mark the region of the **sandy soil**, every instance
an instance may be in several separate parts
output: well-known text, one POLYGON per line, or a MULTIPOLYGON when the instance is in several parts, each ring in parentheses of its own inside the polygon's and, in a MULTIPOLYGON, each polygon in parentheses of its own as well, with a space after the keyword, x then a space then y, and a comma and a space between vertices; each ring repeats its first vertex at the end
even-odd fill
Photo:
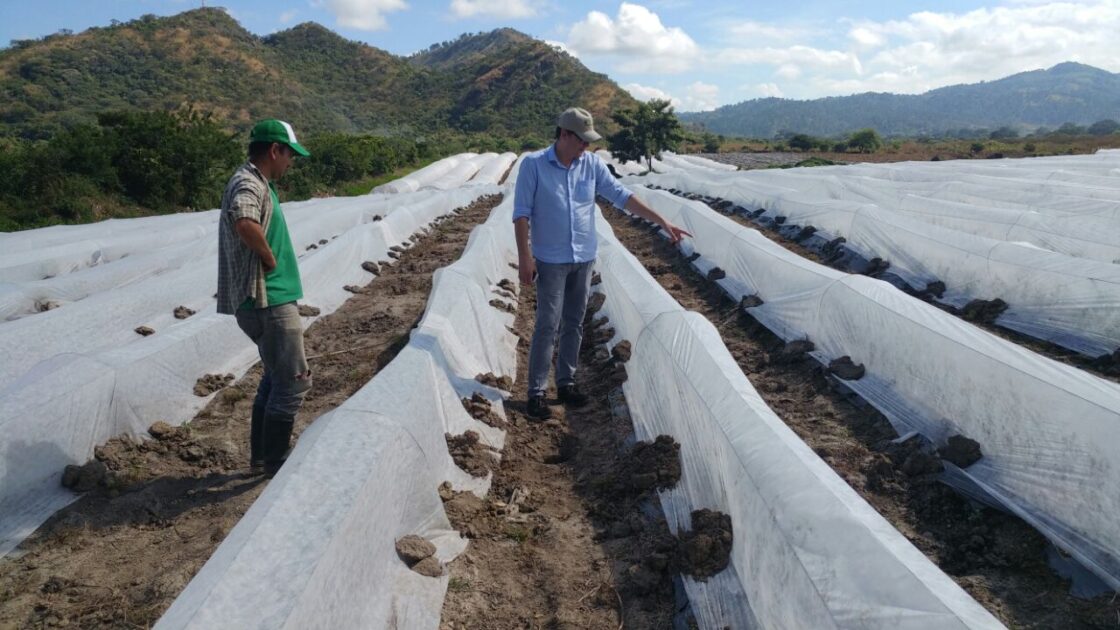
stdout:
POLYGON ((935 471, 916 449, 892 446, 889 441, 897 436, 885 418, 861 400, 843 395, 819 364, 796 353, 783 352, 785 344, 732 303, 715 284, 696 272, 670 244, 615 210, 603 208, 617 236, 684 307, 699 312, 716 324, 726 345, 767 404, 841 476, 907 538, 1004 623, 1013 628, 1116 628, 1120 619, 1120 604, 1109 595, 1085 601, 1068 595, 1069 585, 1046 565, 1044 538, 1023 522, 1004 513, 969 502, 939 482, 935 471))
MULTIPOLYGON (((245 377, 223 390, 190 422, 175 429, 161 422, 152 428, 153 440, 117 439, 97 449, 96 459, 108 472, 107 480, 55 515, 9 556, 0 561, 0 628, 76 627, 145 628, 153 624, 213 552, 268 482, 248 473, 248 417, 260 373, 256 366, 245 377)), ((501 197, 486 197, 442 222, 412 248, 403 251, 394 265, 386 266, 336 312, 315 322, 306 333, 306 347, 314 373, 314 386, 298 416, 296 432, 352 395, 396 355, 422 313, 430 291, 432 272, 459 258, 471 228, 486 218, 501 197)))

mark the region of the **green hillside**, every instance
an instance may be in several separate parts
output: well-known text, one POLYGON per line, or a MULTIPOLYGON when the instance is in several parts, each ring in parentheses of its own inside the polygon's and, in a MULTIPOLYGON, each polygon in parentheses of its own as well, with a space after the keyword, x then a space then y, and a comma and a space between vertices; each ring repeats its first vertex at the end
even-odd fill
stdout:
POLYGON ((94 122, 98 113, 117 110, 173 110, 189 106, 210 113, 233 130, 244 130, 256 119, 272 115, 293 121, 301 131, 412 134, 449 130, 546 137, 555 113, 572 104, 582 104, 604 118, 611 107, 633 104, 633 99, 605 76, 589 72, 577 59, 510 29, 464 37, 410 58, 399 57, 370 46, 347 40, 318 24, 308 23, 262 38, 247 31, 221 9, 192 10, 166 19, 151 16, 102 28, 19 42, 0 53, 0 136, 42 139, 79 124, 94 122))

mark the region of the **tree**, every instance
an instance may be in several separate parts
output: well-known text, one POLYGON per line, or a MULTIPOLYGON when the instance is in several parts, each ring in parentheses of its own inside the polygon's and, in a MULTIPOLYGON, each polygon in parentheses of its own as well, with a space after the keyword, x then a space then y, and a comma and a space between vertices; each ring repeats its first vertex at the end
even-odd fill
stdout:
POLYGON ((1099 136, 1109 135, 1120 131, 1120 123, 1111 119, 1105 119, 1096 122, 1089 126, 1088 130, 1087 130, 1090 135, 1099 136))
POLYGON ((848 140, 848 147, 857 149, 861 153, 873 153, 882 148, 883 144, 882 139, 876 131, 872 128, 866 128, 855 132, 848 140))
POLYGON ((801 151, 811 151, 817 144, 817 140, 805 134, 796 134, 789 138, 788 143, 789 147, 801 151))
POLYGON ((645 159, 649 171, 652 171, 652 159, 660 156, 661 152, 667 150, 675 150, 684 136, 680 124, 668 100, 653 99, 646 103, 641 103, 634 109, 621 110, 612 114, 612 120, 621 127, 618 132, 608 137, 608 146, 613 155, 623 163, 645 159))
POLYGON ((1004 126, 992 131, 989 135, 989 139, 997 140, 1002 139, 1011 139, 1018 138, 1019 134, 1015 129, 1009 126, 1004 126))

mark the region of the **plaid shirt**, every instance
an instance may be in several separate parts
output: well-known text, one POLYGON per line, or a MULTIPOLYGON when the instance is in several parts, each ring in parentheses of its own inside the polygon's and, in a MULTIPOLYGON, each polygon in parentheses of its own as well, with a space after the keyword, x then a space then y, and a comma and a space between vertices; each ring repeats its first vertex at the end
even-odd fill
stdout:
POLYGON ((258 222, 266 234, 272 215, 272 200, 267 180, 252 162, 247 162, 233 174, 227 185, 222 199, 219 234, 217 313, 234 314, 240 305, 250 298, 254 298, 256 308, 268 307, 268 300, 265 288, 265 276, 260 258, 242 240, 234 227, 238 219, 246 218, 258 222))

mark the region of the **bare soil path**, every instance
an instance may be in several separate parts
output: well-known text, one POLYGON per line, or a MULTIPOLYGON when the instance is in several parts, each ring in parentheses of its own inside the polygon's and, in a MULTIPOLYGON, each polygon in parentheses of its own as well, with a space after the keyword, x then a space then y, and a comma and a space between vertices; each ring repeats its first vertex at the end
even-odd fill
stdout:
POLYGON ((664 288, 686 308, 697 311, 716 324, 730 352, 768 405, 826 462, 920 550, 1006 625, 1015 628, 1120 628, 1120 604, 1110 594, 1086 601, 1069 595, 1069 583, 1050 570, 1045 557, 1046 541, 1039 533, 1020 520, 999 511, 969 502, 938 481, 936 473, 922 470, 906 450, 890 444, 896 433, 882 415, 859 399, 851 399, 833 389, 820 366, 810 359, 790 362, 780 359, 783 342, 727 298, 717 286, 694 270, 675 247, 616 210, 605 206, 603 211, 619 239, 636 255, 664 288))
MULTIPOLYGON (((239 381, 221 391, 190 423, 178 428, 158 427, 158 440, 117 439, 97 449, 95 457, 109 469, 110 480, 52 517, 14 552, 0 561, 0 628, 80 627, 85 628, 146 628, 153 624, 192 578, 264 488, 268 480, 247 473, 248 428, 251 404, 261 373, 258 365, 239 381)), ((444 220, 401 253, 396 264, 386 266, 337 311, 314 322, 304 338, 314 374, 314 386, 298 416, 297 433, 317 417, 339 405, 373 377, 404 346, 428 299, 433 271, 458 259, 474 226, 486 219, 502 197, 485 197, 444 220)))
POLYGON ((675 611, 670 562, 675 543, 652 493, 621 493, 632 429, 619 386, 625 378, 624 367, 598 344, 607 340, 588 314, 578 381, 591 400, 584 408, 564 408, 550 392, 553 418, 542 422, 525 415, 527 355, 535 317, 535 288, 522 286, 514 330, 518 336, 519 369, 511 397, 506 406, 508 439, 487 501, 465 494, 446 493, 445 507, 454 525, 472 539, 466 551, 449 565, 450 585, 443 607, 442 630, 488 629, 669 628, 675 611))

